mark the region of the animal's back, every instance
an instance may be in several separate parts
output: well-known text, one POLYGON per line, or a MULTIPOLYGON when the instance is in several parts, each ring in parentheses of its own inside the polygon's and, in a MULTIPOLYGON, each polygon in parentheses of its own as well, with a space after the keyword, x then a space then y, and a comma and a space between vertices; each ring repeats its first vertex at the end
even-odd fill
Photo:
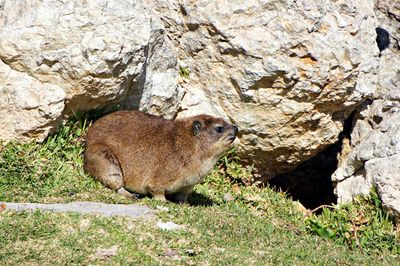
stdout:
POLYGON ((165 120, 161 118, 136 111, 117 111, 101 118, 93 124, 88 131, 87 138, 88 141, 99 141, 106 142, 111 145, 115 142, 120 142, 121 139, 132 142, 133 141, 137 141, 141 138, 145 138, 150 133, 155 133, 154 129, 161 126, 165 120))

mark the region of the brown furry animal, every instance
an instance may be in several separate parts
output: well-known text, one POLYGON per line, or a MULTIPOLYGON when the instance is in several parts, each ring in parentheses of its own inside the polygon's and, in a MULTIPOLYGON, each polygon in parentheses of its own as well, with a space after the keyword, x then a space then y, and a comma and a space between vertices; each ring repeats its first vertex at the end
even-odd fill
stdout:
POLYGON ((202 181, 204 177, 213 167, 221 155, 228 150, 235 138, 238 130, 236 126, 229 124, 221 119, 206 115, 200 115, 188 118, 178 119, 174 121, 135 111, 118 111, 101 118, 92 125, 87 134, 85 154, 85 170, 105 185, 125 196, 132 196, 131 193, 148 194, 159 200, 165 200, 165 195, 171 195, 181 202, 187 200, 187 196, 192 190, 194 186, 202 181))

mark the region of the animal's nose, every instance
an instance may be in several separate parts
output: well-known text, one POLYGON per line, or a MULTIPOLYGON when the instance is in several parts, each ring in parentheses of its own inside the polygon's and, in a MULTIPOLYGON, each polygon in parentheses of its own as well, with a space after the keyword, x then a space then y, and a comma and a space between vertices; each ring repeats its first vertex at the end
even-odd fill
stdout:
POLYGON ((236 135, 238 131, 238 127, 235 125, 233 125, 233 127, 235 134, 236 135))

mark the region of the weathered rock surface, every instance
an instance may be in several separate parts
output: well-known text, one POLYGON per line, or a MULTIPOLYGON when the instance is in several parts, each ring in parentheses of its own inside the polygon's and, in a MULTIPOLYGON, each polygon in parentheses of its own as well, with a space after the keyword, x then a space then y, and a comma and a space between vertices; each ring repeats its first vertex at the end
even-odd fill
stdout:
MULTIPOLYGON (((376 19, 371 1, 300 1, 288 0, 266 1, 184 1, 146 0, 129 2, 112 0, 66 1, 37 0, 33 1, 17 1, 5 0, 0 6, 0 60, 13 71, 28 76, 34 94, 52 102, 50 111, 43 102, 33 109, 23 101, 16 105, 17 100, 1 102, 0 108, 24 117, 31 122, 18 127, 11 116, 0 116, 2 124, 6 126, 1 132, 0 139, 23 139, 27 136, 42 139, 68 114, 121 103, 124 107, 137 108, 169 117, 208 113, 228 118, 241 128, 241 156, 251 159, 267 178, 292 169, 336 141, 345 119, 353 109, 375 90, 378 52, 375 42, 376 19), (178 65, 187 66, 191 76, 178 86, 178 65)), ((0 87, 0 97, 4 99, 18 90, 14 85, 0 87)), ((2 73, 1 84, 7 75, 2 73)))
POLYGON ((0 61, 0 133, 1 139, 6 140, 15 139, 19 140, 42 139, 46 137, 50 131, 57 127, 65 107, 64 103, 66 95, 63 89, 55 84, 43 83, 23 72, 16 71, 12 69, 7 65, 0 61))
POLYGON ((344 156, 340 157, 342 162, 331 178, 336 184, 336 192, 339 202, 351 201, 354 196, 360 194, 368 194, 372 186, 376 187, 378 193, 383 202, 384 207, 391 211, 395 216, 400 217, 400 103, 381 99, 375 101, 363 111, 361 112, 362 118, 357 121, 351 135, 351 145, 346 148, 349 152, 344 156))
POLYGON ((48 204, 34 203, 3 203, 6 209, 18 211, 34 211, 39 209, 43 211, 62 212, 76 212, 82 214, 96 214, 104 216, 127 216, 137 218, 149 218, 154 217, 154 210, 153 210, 146 206, 135 204, 130 204, 126 205, 122 204, 109 204, 98 202, 71 202, 69 203, 48 204))
POLYGON ((212 113, 228 118, 238 125, 241 130, 241 156, 251 158, 264 173, 267 178, 291 169, 336 141, 346 117, 366 96, 371 95, 375 88, 378 50, 375 43, 375 17, 373 11, 373 3, 366 1, 324 1, 280 1, 183 1, 180 5, 158 0, 159 10, 171 38, 179 49, 179 64, 190 68, 190 80, 183 85, 187 92, 182 101, 182 110, 177 116, 187 116, 203 112, 212 113))
POLYGON ((80 1, 53 1, 49 0, 17 1, 6 0, 1 2, 0 9, 0 109, 3 114, 0 118, 1 127, 0 136, 2 140, 35 138, 41 140, 62 121, 63 115, 119 104, 131 108, 140 108, 169 117, 175 116, 182 93, 178 89, 177 57, 174 49, 165 34, 164 27, 161 21, 145 1, 102 1, 98 0, 80 1))
POLYGON ((363 106, 359 110, 351 136, 349 146, 346 148, 347 152, 342 152, 339 166, 331 178, 336 184, 336 192, 339 202, 350 201, 356 194, 368 194, 372 186, 376 188, 384 206, 400 220, 400 92, 399 88, 400 80, 400 55, 398 41, 400 34, 400 4, 390 1, 376 1, 376 12, 380 26, 388 30, 391 35, 391 43, 388 49, 383 51, 379 61, 379 69, 378 74, 379 82, 378 87, 374 94, 375 99, 372 104, 363 106))

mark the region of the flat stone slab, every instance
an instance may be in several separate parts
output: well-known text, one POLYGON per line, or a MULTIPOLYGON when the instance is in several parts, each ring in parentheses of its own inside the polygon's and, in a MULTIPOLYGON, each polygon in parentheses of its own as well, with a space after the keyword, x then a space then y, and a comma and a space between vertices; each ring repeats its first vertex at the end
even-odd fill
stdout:
POLYGON ((44 211, 63 212, 75 212, 83 214, 97 214, 108 217, 111 216, 127 216, 137 218, 143 218, 150 217, 154 216, 155 211, 146 206, 134 204, 125 205, 123 204, 109 204, 98 202, 80 202, 60 203, 52 204, 30 203, 9 203, 5 202, 0 205, 6 209, 18 211, 33 211, 39 209, 44 211))

